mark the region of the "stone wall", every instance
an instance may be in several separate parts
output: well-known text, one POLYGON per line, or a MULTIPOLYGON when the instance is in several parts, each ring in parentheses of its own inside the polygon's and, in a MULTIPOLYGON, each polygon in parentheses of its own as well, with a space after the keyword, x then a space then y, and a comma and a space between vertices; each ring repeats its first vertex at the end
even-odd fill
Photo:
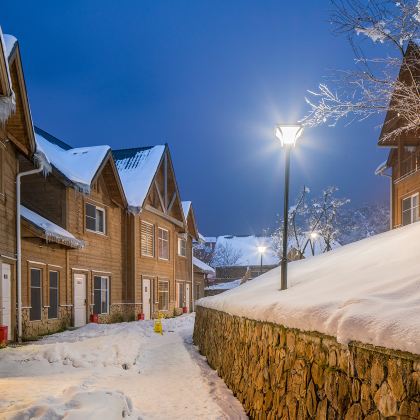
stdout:
POLYGON ((209 309, 197 307, 194 335, 194 343, 199 346, 200 352, 206 356, 211 367, 215 369, 240 401, 251 418, 284 419, 363 419, 378 420, 387 417, 405 419, 419 419, 420 401, 420 356, 352 342, 348 347, 338 343, 335 338, 316 333, 303 332, 269 323, 251 320, 209 309))

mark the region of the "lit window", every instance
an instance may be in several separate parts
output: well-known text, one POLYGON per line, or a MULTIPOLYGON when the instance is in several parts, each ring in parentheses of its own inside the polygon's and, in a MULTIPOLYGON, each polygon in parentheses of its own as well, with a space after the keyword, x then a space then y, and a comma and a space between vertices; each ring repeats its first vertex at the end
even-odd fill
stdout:
POLYGON ((158 255, 160 259, 163 259, 168 260, 169 258, 169 231, 165 229, 159 227, 158 232, 158 247, 159 253, 158 255))
POLYGON ((161 310, 168 310, 169 308, 169 281, 159 281, 158 284, 158 309, 161 310))
POLYGON ((31 298, 30 321, 41 320, 42 304, 42 271, 39 269, 30 269, 30 296, 31 298))
POLYGON ((49 299, 48 318, 54 319, 58 318, 58 311, 59 289, 59 273, 56 271, 49 271, 49 299))
POLYGON ((419 194, 415 194, 402 200, 402 224, 407 225, 419 221, 419 194))
POLYGON ((154 255, 154 225, 150 223, 143 221, 141 223, 141 254, 144 256, 148 256, 153 257, 154 255))
POLYGON ((178 255, 181 256, 185 257, 186 255, 186 239, 182 238, 178 238, 178 255))
POLYGON ((108 313, 109 307, 109 278, 101 276, 94 276, 94 314, 104 314, 108 313))
POLYGON ((105 211, 104 209, 91 204, 86 203, 85 209, 86 227, 87 230, 99 233, 105 234, 105 211))

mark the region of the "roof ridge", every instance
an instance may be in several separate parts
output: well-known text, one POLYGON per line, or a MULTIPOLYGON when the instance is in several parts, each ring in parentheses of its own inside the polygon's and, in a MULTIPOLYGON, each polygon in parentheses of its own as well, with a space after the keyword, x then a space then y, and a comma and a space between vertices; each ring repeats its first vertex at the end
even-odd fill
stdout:
POLYGON ((75 149, 72 146, 59 139, 46 131, 35 125, 34 124, 34 129, 35 133, 40 135, 45 138, 45 140, 49 141, 51 143, 56 145, 65 150, 75 149))

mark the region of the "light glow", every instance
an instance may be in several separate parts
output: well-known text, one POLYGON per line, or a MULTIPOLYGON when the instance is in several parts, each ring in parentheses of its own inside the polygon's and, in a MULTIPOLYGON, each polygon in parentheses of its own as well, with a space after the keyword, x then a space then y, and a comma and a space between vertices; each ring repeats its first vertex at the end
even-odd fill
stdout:
POLYGON ((303 127, 300 125, 286 125, 280 124, 276 126, 275 132, 275 136, 280 140, 282 147, 289 146, 295 146, 298 139, 301 135, 303 131, 303 127))
POLYGON ((311 232, 310 237, 313 241, 314 240, 317 239, 319 235, 318 234, 317 232, 311 232))
POLYGON ((257 248, 259 253, 262 254, 264 254, 266 250, 266 247, 264 246, 258 246, 257 248))

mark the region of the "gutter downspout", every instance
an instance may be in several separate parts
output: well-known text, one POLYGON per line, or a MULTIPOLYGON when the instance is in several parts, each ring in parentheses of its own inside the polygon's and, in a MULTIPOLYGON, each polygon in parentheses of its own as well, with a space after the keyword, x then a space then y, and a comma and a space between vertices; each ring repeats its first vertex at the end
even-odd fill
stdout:
POLYGON ((22 274, 21 265, 22 256, 21 253, 21 207, 20 209, 21 201, 21 177, 39 173, 44 170, 44 166, 42 163, 39 168, 32 170, 24 172, 18 173, 16 180, 16 218, 17 252, 17 265, 16 269, 17 273, 17 294, 18 312, 17 316, 18 320, 18 342, 22 342, 22 285, 21 272, 22 274))

